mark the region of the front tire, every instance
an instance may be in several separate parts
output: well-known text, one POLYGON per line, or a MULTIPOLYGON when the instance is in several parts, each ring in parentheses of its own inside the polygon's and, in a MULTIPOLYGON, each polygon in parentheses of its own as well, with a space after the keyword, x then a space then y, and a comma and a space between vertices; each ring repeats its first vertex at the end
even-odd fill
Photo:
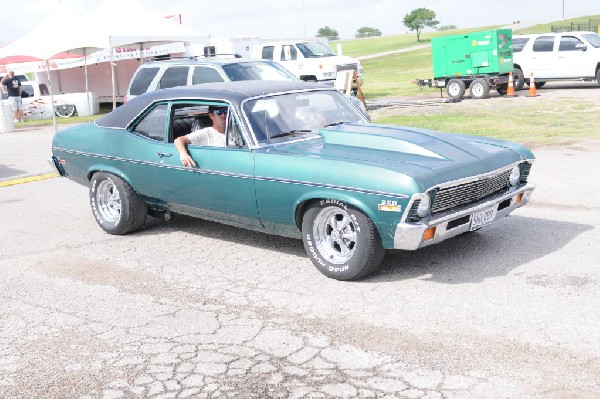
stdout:
POLYGON ((93 175, 90 184, 89 195, 91 208, 94 216, 100 227, 109 234, 118 235, 123 235, 137 230, 141 228, 145 222, 147 216, 148 208, 140 197, 133 189, 130 185, 120 178, 114 175, 102 172, 98 172, 93 175))
POLYGON ((338 280, 354 280, 362 278, 372 273, 378 268, 385 253, 378 233, 372 221, 362 212, 351 206, 336 200, 321 200, 310 205, 303 218, 302 228, 304 247, 309 257, 317 269, 326 276, 338 280))

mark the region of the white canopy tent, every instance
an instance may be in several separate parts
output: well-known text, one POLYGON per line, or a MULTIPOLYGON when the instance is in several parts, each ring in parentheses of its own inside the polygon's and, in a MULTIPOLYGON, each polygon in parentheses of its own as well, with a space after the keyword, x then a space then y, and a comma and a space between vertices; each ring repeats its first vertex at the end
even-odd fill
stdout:
MULTIPOLYGON (((50 68, 48 60, 58 53, 68 51, 75 54, 85 55, 103 48, 102 35, 98 32, 85 38, 72 32, 85 31, 86 27, 83 19, 66 7, 58 7, 31 32, 14 42, 0 48, 0 58, 17 55, 35 57, 45 61, 47 70, 51 104, 55 104, 50 76, 50 68)), ((52 113, 54 126, 56 131, 56 115, 52 113)), ((86 93, 87 91, 87 67, 86 69, 86 93)))
MULTIPOLYGON (((47 65, 50 90, 52 96, 48 59, 61 52, 68 52, 85 56, 100 49, 109 49, 111 56, 114 48, 124 46, 138 46, 141 50, 156 45, 177 42, 188 42, 203 43, 208 40, 208 35, 165 18, 139 5, 131 0, 108 0, 84 16, 78 16, 65 6, 60 6, 32 31, 15 42, 0 48, 0 58, 17 55, 30 56, 45 60, 47 65)), ((111 70, 113 94, 113 108, 116 108, 116 99, 114 69, 114 63, 111 59, 111 70)), ((87 67, 86 69, 86 92, 87 90, 87 67)), ((53 113, 54 126, 56 118, 53 113)))
MULTIPOLYGON (((153 46, 175 42, 183 42, 204 43, 208 42, 208 35, 182 25, 140 6, 131 0, 107 0, 86 16, 88 29, 104 32, 104 48, 109 49, 112 54, 115 47, 130 46, 137 46, 141 53, 143 49, 153 46)), ((113 96, 113 108, 116 108, 116 91, 114 73, 114 64, 111 59, 111 68, 113 96)))

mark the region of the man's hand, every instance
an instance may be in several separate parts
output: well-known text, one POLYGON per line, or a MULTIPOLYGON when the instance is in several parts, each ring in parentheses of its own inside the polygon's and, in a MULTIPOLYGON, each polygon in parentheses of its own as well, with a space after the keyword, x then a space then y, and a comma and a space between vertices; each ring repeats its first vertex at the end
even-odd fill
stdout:
POLYGON ((196 166, 196 162, 193 160, 189 154, 190 153, 184 152, 186 153, 180 153, 180 159, 182 163, 185 167, 194 167, 196 166))

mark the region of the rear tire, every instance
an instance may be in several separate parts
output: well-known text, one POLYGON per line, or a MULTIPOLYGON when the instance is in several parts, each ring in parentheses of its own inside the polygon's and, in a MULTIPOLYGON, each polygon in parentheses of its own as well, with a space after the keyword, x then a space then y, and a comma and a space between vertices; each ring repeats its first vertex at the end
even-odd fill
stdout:
POLYGON ((523 72, 519 69, 514 67, 513 72, 513 83, 515 92, 523 89, 525 83, 524 76, 523 72))
POLYGON ((94 217, 101 228, 109 234, 118 235, 123 235, 137 230, 141 228, 145 222, 148 213, 148 209, 145 203, 129 184, 120 178, 114 175, 102 172, 98 172, 93 175, 90 184, 89 195, 90 203, 94 217))
POLYGON ((302 226, 303 241, 306 252, 316 268, 327 277, 338 280, 354 280, 362 278, 374 272, 379 266, 385 253, 378 233, 372 221, 362 212, 351 206, 336 200, 322 200, 310 204, 303 217, 302 226))
POLYGON ((466 87, 465 82, 459 79, 450 79, 447 86, 447 92, 448 96, 454 99, 462 99, 466 90, 466 87))
POLYGON ((489 98, 490 87, 488 83, 485 79, 479 78, 473 81, 470 86, 470 94, 473 99, 485 99, 489 98))
POLYGON ((596 72, 596 80, 598 85, 600 85, 600 67, 596 72))

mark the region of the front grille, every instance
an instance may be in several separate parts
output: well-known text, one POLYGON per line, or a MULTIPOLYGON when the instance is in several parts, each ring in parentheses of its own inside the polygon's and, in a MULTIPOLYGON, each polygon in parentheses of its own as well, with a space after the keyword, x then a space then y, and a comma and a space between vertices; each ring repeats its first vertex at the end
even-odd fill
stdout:
POLYGON ((354 70, 356 71, 357 69, 357 64, 346 64, 344 65, 337 65, 337 71, 354 70))
POLYGON ((432 214, 438 213, 448 209, 460 206, 474 202, 503 190, 507 188, 509 177, 511 170, 510 169, 501 172, 495 175, 459 185, 441 189, 436 192, 434 202, 432 208, 432 214))

